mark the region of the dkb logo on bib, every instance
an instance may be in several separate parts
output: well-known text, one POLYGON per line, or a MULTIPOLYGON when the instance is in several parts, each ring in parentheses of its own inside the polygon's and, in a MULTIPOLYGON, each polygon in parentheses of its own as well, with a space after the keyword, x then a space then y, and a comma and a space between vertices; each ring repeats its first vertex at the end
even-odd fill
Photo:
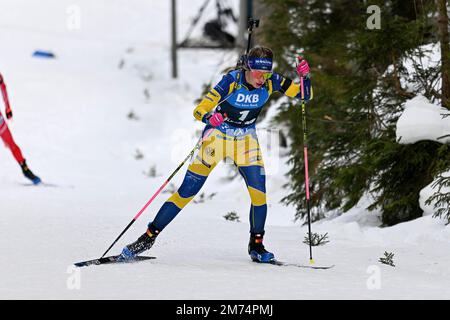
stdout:
POLYGON ((237 97, 236 102, 253 103, 258 103, 259 101, 259 96, 257 95, 246 95, 239 93, 237 97))

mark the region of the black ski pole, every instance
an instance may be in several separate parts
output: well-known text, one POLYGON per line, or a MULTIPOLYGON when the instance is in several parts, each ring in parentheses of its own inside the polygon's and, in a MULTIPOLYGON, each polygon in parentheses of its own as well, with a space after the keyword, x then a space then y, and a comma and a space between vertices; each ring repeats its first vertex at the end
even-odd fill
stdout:
POLYGON ((250 50, 251 42, 251 38, 253 30, 253 28, 255 28, 259 27, 259 21, 258 19, 254 19, 250 17, 248 20, 248 25, 247 23, 248 31, 248 37, 246 50, 244 55, 241 55, 239 61, 238 59, 237 65, 238 69, 240 67, 247 71, 248 66, 247 62, 248 58, 248 54, 250 50))
MULTIPOLYGON (((310 260, 310 264, 314 264, 312 253, 312 239, 310 207, 310 201, 309 178, 308 155, 308 136, 306 118, 306 108, 304 96, 304 80, 303 76, 299 73, 300 79, 301 94, 302 108, 302 115, 303 137, 303 142, 304 146, 303 150, 304 156, 305 181, 306 199, 307 212, 308 220, 308 226, 309 246, 310 260)), ((303 57, 298 57, 299 62, 303 57)))
POLYGON ((250 50, 251 42, 251 38, 253 30, 253 28, 258 28, 259 26, 259 19, 254 19, 250 17, 248 20, 248 30, 249 34, 248 37, 248 41, 246 51, 246 53, 247 55, 250 50))
POLYGON ((193 156, 195 152, 201 145, 204 140, 206 140, 214 129, 213 127, 206 133, 204 137, 199 140, 195 146, 187 156, 172 173, 166 181, 159 188, 145 205, 137 214, 119 235, 103 254, 101 257, 102 259, 109 251, 140 216, 156 197, 164 188, 169 182, 183 166, 187 161, 189 159, 193 156))
MULTIPOLYGON (((214 129, 213 127, 206 132, 204 136, 200 138, 196 145, 186 157, 172 173, 169 177, 160 187, 150 199, 144 206, 136 215, 119 235, 102 255, 101 258, 103 258, 117 242, 123 235, 134 223, 151 203, 156 197, 164 188, 169 182, 190 158, 192 158, 196 150, 200 148, 203 142, 207 139, 214 129)), ((223 100, 217 105, 219 105, 224 102, 230 97, 232 93, 223 100)), ((228 114, 224 113, 225 120, 228 114)))

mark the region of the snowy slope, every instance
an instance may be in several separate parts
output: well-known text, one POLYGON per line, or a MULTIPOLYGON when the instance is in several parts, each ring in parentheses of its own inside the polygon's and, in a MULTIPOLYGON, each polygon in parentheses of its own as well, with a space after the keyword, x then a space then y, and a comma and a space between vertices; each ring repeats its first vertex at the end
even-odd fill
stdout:
MULTIPOLYGON (((450 298, 449 227, 429 216, 390 228, 378 229, 376 214, 365 212, 364 200, 349 213, 313 225, 313 231, 329 234, 331 243, 314 249, 316 264, 336 264, 334 269, 321 271, 251 264, 247 255, 248 228, 247 217, 250 202, 243 180, 225 181, 231 169, 225 165, 216 167, 201 192, 217 195, 203 203, 191 203, 160 236, 149 254, 157 256, 157 260, 138 264, 101 266, 74 270, 71 266, 74 262, 99 256, 163 182, 196 143, 202 124, 193 120, 192 110, 205 82, 219 80, 221 68, 235 59, 235 53, 201 50, 180 52, 180 78, 173 81, 170 76, 169 49, 169 5, 167 1, 71 0, 50 1, 3 0, 0 5, 0 69, 6 80, 15 117, 10 127, 32 170, 55 187, 30 187, 22 176, 19 168, 7 150, 0 148, 0 243, 1 259, 0 299, 241 299, 361 299, 450 298), (34 49, 51 49, 57 56, 56 61, 30 58, 34 49), (385 250, 395 252, 395 269, 377 262, 385 250), (225 221, 222 216, 234 210, 241 216, 241 223, 225 221), (77 9, 80 14, 81 29, 67 28, 77 9), (145 174, 154 165, 158 176, 151 178, 145 174), (379 280, 379 286, 370 286, 374 277, 379 280), (145 156, 140 160, 135 158, 137 150, 145 156), (127 118, 132 111, 139 120, 127 118)), ((306 228, 292 222, 295 209, 278 204, 287 191, 280 188, 286 182, 287 158, 280 158, 267 178, 269 212, 265 244, 283 261, 308 263, 308 247, 302 243, 306 228)), ((145 229, 146 225, 170 194, 164 193, 158 197, 112 251, 117 254, 123 245, 135 240, 145 229)), ((179 4, 180 33, 184 34, 203 1, 197 0, 179 4)), ((179 186, 184 170, 173 179, 174 186, 179 186)), ((269 128, 267 120, 260 127, 269 128)))

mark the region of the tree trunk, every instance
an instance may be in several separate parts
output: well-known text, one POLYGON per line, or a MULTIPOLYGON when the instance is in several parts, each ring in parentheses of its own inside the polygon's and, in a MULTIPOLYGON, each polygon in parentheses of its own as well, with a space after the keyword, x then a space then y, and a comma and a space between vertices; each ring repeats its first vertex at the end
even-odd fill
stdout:
POLYGON ((449 41, 450 41, 448 29, 448 22, 449 20, 447 12, 447 0, 436 0, 438 11, 438 20, 439 38, 441 49, 441 61, 442 83, 442 105, 450 110, 450 46, 449 41))

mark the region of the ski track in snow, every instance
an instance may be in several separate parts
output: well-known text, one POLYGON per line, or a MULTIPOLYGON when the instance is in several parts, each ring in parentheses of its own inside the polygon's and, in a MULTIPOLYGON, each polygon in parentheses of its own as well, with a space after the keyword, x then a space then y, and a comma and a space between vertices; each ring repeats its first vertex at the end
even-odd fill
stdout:
MULTIPOLYGON (((93 266, 76 270, 71 266, 75 262, 98 257, 129 222, 196 143, 202 124, 193 120, 194 100, 200 96, 204 81, 218 80, 224 59, 233 62, 233 53, 202 50, 179 52, 180 79, 170 79, 169 48, 169 3, 133 1, 77 1, 81 12, 81 30, 66 29, 67 9, 73 1, 42 1, 32 4, 23 0, 4 0, 0 5, 0 70, 5 77, 15 118, 10 127, 32 170, 55 187, 24 187, 25 180, 8 150, 0 149, 0 241, 1 261, 0 299, 372 299, 450 299, 450 246, 449 227, 429 216, 390 228, 378 229, 376 214, 365 212, 364 203, 339 217, 313 224, 313 232, 329 233, 331 243, 313 249, 317 265, 336 264, 332 270, 311 270, 252 263, 247 255, 249 198, 242 178, 230 182, 223 182, 230 168, 219 164, 201 191, 208 195, 217 192, 214 198, 201 203, 188 205, 159 237, 149 254, 158 259, 127 265, 93 266), (57 57, 56 61, 30 58, 34 49, 52 49, 57 57), (369 289, 370 265, 379 271, 380 288, 369 289), (378 260, 386 250, 394 253, 395 268, 380 264, 378 260), (233 210, 239 213, 241 223, 225 221, 222 216, 233 210), (157 177, 149 178, 143 173, 156 164, 157 177), (145 157, 139 161, 134 158, 138 148, 145 157), (131 120, 126 117, 132 111, 140 120, 131 120), (143 95, 146 88, 150 97, 143 95), (79 288, 70 287, 79 282, 79 288)), ((308 229, 292 222, 295 209, 278 204, 287 191, 280 188, 286 182, 287 158, 281 158, 279 172, 269 175, 267 188, 269 208, 265 244, 281 261, 308 264, 308 247, 302 243, 308 229)), ((115 254, 145 231, 146 225, 170 194, 162 193, 109 253, 115 254)), ((197 0, 179 6, 183 32, 203 1, 197 0)), ((172 181, 178 187, 185 171, 185 167, 172 181)))

